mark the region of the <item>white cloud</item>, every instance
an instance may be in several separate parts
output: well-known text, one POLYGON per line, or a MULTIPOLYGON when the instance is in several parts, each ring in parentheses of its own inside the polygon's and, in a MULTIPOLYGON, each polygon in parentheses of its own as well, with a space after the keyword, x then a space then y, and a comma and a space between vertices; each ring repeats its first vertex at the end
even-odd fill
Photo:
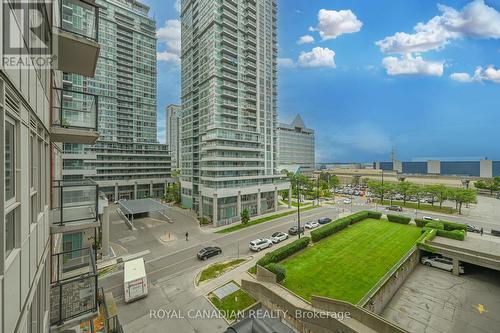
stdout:
POLYGON ((289 58, 278 58, 277 60, 278 66, 284 67, 287 68, 295 67, 295 64, 293 60, 289 58))
POLYGON ((332 68, 336 67, 334 59, 335 55, 334 51, 327 48, 315 47, 309 52, 302 52, 299 57, 298 62, 299 66, 302 67, 314 68, 323 67, 328 67, 332 68))
POLYGON ((316 28, 310 27, 308 31, 318 31, 323 41, 336 38, 343 34, 350 33, 354 33, 360 31, 363 24, 351 10, 342 10, 338 11, 332 10, 321 9, 318 14, 318 24, 316 28))
POLYGON ((180 13, 181 11, 181 0, 176 0, 174 6, 174 7, 176 10, 176 11, 180 13))
POLYGON ((477 82, 490 81, 496 83, 500 83, 500 69, 496 69, 492 66, 488 66, 485 70, 483 67, 477 67, 472 76, 467 73, 454 73, 450 75, 451 79, 456 81, 466 83, 473 82, 477 82))
POLYGON ((426 23, 418 23, 414 28, 415 32, 410 34, 403 32, 398 32, 392 36, 389 36, 375 43, 383 53, 399 53, 403 54, 417 52, 424 52, 442 48, 454 39, 467 37, 500 39, 500 13, 495 9, 486 5, 483 0, 474 0, 459 11, 453 8, 442 5, 438 5, 441 15, 436 16, 426 23))
POLYGON ((313 36, 309 35, 305 35, 300 37, 297 43, 300 45, 302 44, 313 43, 315 40, 313 36))
POLYGON ((157 32, 158 43, 165 45, 166 50, 158 53, 158 60, 176 63, 180 63, 181 47, 181 24, 180 20, 167 20, 164 27, 160 28, 157 32))
POLYGON ((385 57, 383 60, 383 64, 386 69, 388 75, 416 75, 439 76, 443 75, 444 62, 432 62, 426 61, 420 56, 413 57, 411 54, 409 54, 402 57, 385 57))
POLYGON ((451 79, 456 81, 461 82, 467 83, 468 82, 472 82, 472 80, 471 76, 467 73, 452 73, 450 76, 451 79))

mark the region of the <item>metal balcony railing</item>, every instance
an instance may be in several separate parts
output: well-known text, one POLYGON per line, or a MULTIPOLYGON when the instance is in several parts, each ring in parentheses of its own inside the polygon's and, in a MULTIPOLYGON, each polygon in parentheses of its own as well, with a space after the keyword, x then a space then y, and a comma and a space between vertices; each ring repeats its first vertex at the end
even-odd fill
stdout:
POLYGON ((60 8, 59 7, 61 20, 60 29, 62 30, 79 36, 96 42, 98 41, 99 21, 99 8, 93 1, 79 0, 59 0, 60 8))
POLYGON ((65 89, 54 88, 53 91, 54 96, 53 101, 53 114, 52 125, 58 127, 94 131, 98 131, 98 95, 65 89))
POLYGON ((50 311, 50 325, 60 325, 69 320, 88 314, 97 313, 98 305, 98 276, 95 259, 94 252, 90 247, 81 249, 59 253, 52 255, 51 268, 50 311))
POLYGON ((53 224, 63 226, 69 223, 82 222, 98 222, 98 200, 99 188, 97 183, 89 179, 83 179, 85 180, 71 181, 56 180, 53 182, 52 201, 53 224))

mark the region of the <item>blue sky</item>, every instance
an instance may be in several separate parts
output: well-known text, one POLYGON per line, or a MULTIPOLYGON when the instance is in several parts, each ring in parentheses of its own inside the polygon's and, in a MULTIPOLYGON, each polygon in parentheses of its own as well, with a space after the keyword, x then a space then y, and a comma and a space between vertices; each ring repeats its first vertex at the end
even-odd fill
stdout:
MULTIPOLYGON (((308 126, 316 130, 317 161, 362 161, 389 160, 392 147, 396 148, 398 158, 404 160, 426 157, 456 158, 469 157, 500 159, 500 146, 496 135, 500 118, 500 0, 451 1, 409 0, 404 1, 280 0, 278 4, 279 68, 279 119, 289 122, 299 112, 308 126)), ((160 142, 164 140, 164 107, 171 103, 179 103, 180 88, 179 43, 180 28, 175 0, 145 0, 158 24, 158 97, 160 142)))

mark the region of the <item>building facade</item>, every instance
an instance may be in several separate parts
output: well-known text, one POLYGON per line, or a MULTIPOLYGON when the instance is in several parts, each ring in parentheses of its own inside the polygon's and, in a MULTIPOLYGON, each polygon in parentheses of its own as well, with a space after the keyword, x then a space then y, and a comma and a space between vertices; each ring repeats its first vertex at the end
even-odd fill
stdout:
POLYGON ((0 221, 0 332, 48 332, 76 326, 97 316, 99 311, 97 270, 95 266, 97 230, 100 224, 98 186, 90 181, 74 181, 66 182, 62 180, 62 150, 64 144, 94 144, 99 135, 97 125, 98 97, 85 91, 74 91, 63 87, 63 72, 84 76, 94 76, 100 48, 97 39, 98 9, 89 1, 62 0, 56 1, 30 2, 29 11, 24 2, 4 2, 0 8, 2 31, 0 38, 0 134, 0 175, 1 179, 0 208, 5 216, 0 221), (95 237, 81 244, 80 248, 67 251, 64 242, 66 236, 76 232, 82 232, 95 237), (41 23, 36 30, 29 30, 33 11, 37 11, 41 23), (29 61, 6 63, 6 59, 26 57, 29 61), (41 65, 48 56, 54 61, 51 66, 41 65), (18 43, 12 43, 12 38, 16 38, 18 43))
POLYGON ((171 159, 171 166, 172 170, 180 169, 180 158, 181 154, 180 143, 180 137, 179 133, 180 127, 180 113, 181 107, 178 105, 169 105, 166 109, 166 143, 170 151, 171 159))
POLYGON ((315 169, 315 134, 313 129, 306 128, 303 120, 299 114, 294 119, 291 124, 279 123, 277 128, 278 136, 278 170, 286 170, 290 172, 300 171, 300 173, 310 176, 312 175, 315 169))
POLYGON ((386 171, 395 171, 402 174, 415 175, 429 175, 452 176, 464 177, 485 178, 491 178, 500 176, 500 161, 496 161, 485 159, 481 160, 473 161, 442 161, 438 160, 418 161, 399 161, 395 160, 390 162, 373 162, 374 168, 386 171))
POLYGON ((98 34, 101 50, 95 77, 83 77, 72 74, 64 74, 64 88, 79 91, 85 91, 100 96, 99 111, 99 139, 95 145, 68 144, 64 146, 64 179, 75 180, 84 178, 96 181, 109 200, 130 199, 162 196, 171 171, 170 160, 167 145, 159 144, 157 140, 156 43, 156 21, 149 17, 149 7, 135 0, 97 0, 99 15, 98 34))
POLYGON ((265 212, 277 210, 277 191, 289 186, 282 182, 276 172, 277 154, 277 28, 277 0, 226 0, 222 1, 200 0, 184 0, 182 4, 181 16, 182 52, 182 85, 181 172, 182 204, 197 211, 201 217, 205 217, 213 221, 214 225, 224 225, 239 220, 241 212, 246 209, 252 215, 259 215, 265 212))

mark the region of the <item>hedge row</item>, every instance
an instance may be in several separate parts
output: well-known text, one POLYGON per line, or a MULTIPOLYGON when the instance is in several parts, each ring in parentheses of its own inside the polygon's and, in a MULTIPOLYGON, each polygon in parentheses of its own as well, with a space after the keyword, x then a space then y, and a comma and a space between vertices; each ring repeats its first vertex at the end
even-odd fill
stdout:
POLYGON ((381 219, 382 216, 382 212, 380 212, 368 211, 368 218, 377 219, 381 219))
POLYGON ((283 266, 279 264, 275 263, 271 263, 264 267, 275 274, 277 282, 282 282, 286 277, 286 268, 283 266))
POLYGON ((311 234, 310 233, 313 242, 317 242, 322 239, 327 237, 347 227, 351 222, 352 221, 350 217, 346 217, 339 219, 332 222, 312 231, 311 234))
POLYGON ((443 225, 444 229, 444 230, 448 231, 459 230, 467 231, 467 227, 465 224, 455 223, 447 221, 429 221, 421 219, 415 219, 415 222, 418 227, 421 227, 428 226, 429 223, 433 223, 438 222, 443 225))
POLYGON ((443 223, 439 221, 430 221, 424 226, 427 228, 440 230, 444 230, 445 228, 443 223))
POLYGON ((403 224, 409 224, 410 220, 411 222, 411 217, 404 216, 400 215, 397 215, 387 214, 387 217, 388 221, 403 224))
POLYGON ((367 211, 361 211, 346 217, 344 218, 352 220, 351 221, 351 224, 355 224, 356 223, 364 220, 368 218, 369 216, 369 212, 367 211))
POLYGON ((430 241, 433 240, 436 236, 438 231, 435 229, 429 229, 424 227, 422 236, 417 240, 417 242, 421 248, 429 252, 435 252, 433 247, 427 244, 426 245, 426 241, 430 241))
POLYGON ((296 240, 291 243, 286 245, 266 254, 259 260, 258 259, 257 265, 265 267, 271 263, 276 263, 281 261, 285 259, 295 253, 307 247, 311 239, 308 237, 303 237, 297 240, 296 240))
POLYGON ((463 230, 454 230, 450 231, 446 230, 437 230, 437 235, 439 236, 462 241, 465 239, 465 231, 463 230))

